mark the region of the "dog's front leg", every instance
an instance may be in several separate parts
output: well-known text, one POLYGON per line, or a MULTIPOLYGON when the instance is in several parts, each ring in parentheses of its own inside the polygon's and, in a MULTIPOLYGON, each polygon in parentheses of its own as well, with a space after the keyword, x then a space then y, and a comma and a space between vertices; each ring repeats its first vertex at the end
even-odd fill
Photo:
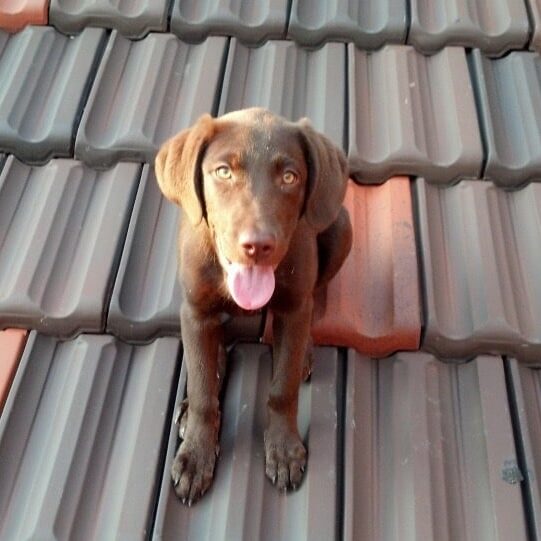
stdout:
POLYGON ((306 450, 299 435, 297 421, 299 387, 302 379, 304 361, 309 341, 313 304, 312 295, 307 297, 298 309, 292 312, 274 314, 273 323, 274 346, 273 351, 273 376, 268 401, 268 425, 265 436, 266 474, 281 491, 290 487, 295 488, 300 484, 306 464, 306 450))
POLYGON ((184 352, 184 360, 187 364, 187 375, 188 415, 182 443, 177 452, 172 468, 172 477, 176 492, 183 502, 190 504, 199 499, 209 487, 212 481, 215 463, 218 452, 218 436, 220 420, 219 402, 220 374, 218 359, 219 348, 222 337, 222 329, 218 316, 200 316, 186 301, 181 308, 181 323, 184 352))

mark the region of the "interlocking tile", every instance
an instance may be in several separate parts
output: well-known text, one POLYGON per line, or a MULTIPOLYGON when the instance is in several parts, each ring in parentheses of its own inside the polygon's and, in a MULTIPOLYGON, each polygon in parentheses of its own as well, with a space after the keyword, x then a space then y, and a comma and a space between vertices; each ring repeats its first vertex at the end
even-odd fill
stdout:
POLYGON ((448 45, 456 45, 479 48, 489 55, 500 55, 512 49, 521 49, 527 44, 529 36, 529 27, 528 14, 524 2, 512 0, 493 0, 489 1, 469 0, 411 0, 411 24, 407 41, 425 53, 432 53, 448 45))
POLYGON ((107 539, 143 540, 148 538, 161 476, 163 435, 170 418, 170 399, 176 371, 179 342, 172 338, 162 338, 150 345, 134 347, 117 341, 110 336, 84 335, 71 342, 58 342, 55 338, 31 334, 0 421, 0 476, 2 480, 0 495, 0 539, 80 539, 100 541, 107 539))
MULTIPOLYGON (((361 186, 350 183, 347 190, 344 205, 348 210, 354 231, 352 249, 343 266, 324 291, 318 294, 315 299, 312 335, 315 344, 349 347, 372 357, 384 357, 400 350, 416 350, 419 346, 421 330, 421 311, 418 270, 409 178, 397 177, 379 186, 361 186)), ((272 340, 272 314, 268 311, 264 339, 267 343, 272 340)))
MULTIPOLYGON (((173 490, 169 471, 177 444, 177 429, 172 427, 153 540, 198 540, 203 538, 221 540, 253 540, 320 539, 331 540, 336 538, 336 514, 338 510, 338 448, 337 419, 340 412, 338 398, 342 392, 340 364, 336 349, 317 349, 311 383, 302 385, 299 404, 299 430, 308 446, 308 464, 304 481, 296 492, 285 495, 280 493, 265 476, 263 437, 266 420, 266 403, 272 368, 272 362, 267 347, 256 345, 239 345, 233 351, 223 406, 219 456, 213 484, 208 492, 195 506, 188 508, 179 501, 173 490)), ((182 376, 177 400, 183 396, 185 381, 182 376)))
MULTIPOLYGON (((180 336, 180 310, 182 295, 177 276, 177 238, 181 215, 179 208, 165 199, 159 190, 152 167, 145 164, 143 171, 112 295, 107 324, 107 330, 124 340, 131 342, 147 341, 157 336, 171 335, 180 336)), ((227 341, 242 339, 258 340, 260 333, 262 315, 230 318, 225 324, 225 336, 227 341)))
POLYGON ((361 2, 357 0, 293 0, 290 22, 288 29, 288 37, 304 45, 315 46, 320 45, 327 41, 351 41, 361 48, 370 49, 376 49, 387 43, 404 43, 406 35, 406 3, 401 0, 369 0, 361 2))
POLYGON ((259 48, 247 47, 236 40, 232 40, 228 56, 219 109, 219 114, 254 106, 264 107, 291 120, 296 120, 307 115, 316 129, 324 133, 339 146, 344 146, 345 98, 345 76, 346 50, 343 44, 328 44, 317 50, 304 49, 288 41, 272 41, 259 48))
POLYGON ((516 52, 497 60, 488 59, 476 50, 472 56, 478 91, 480 107, 480 120, 487 144, 487 160, 484 176, 501 185, 512 187, 534 180, 541 180, 541 59, 537 53, 525 52, 516 52))
POLYGON ((541 52, 541 0, 529 0, 528 4, 529 6, 529 13, 531 17, 532 28, 532 32, 530 44, 530 48, 539 52, 541 52))
POLYGON ((122 159, 151 162, 159 146, 165 139, 189 125, 200 115, 213 110, 222 76, 222 68, 227 42, 226 38, 210 38, 200 45, 188 45, 169 34, 151 34, 141 41, 131 41, 114 31, 105 52, 85 109, 78 132, 75 148, 75 156, 94 167, 107 167, 122 159))
POLYGON ((459 365, 442 363, 426 353, 406 353, 384 360, 372 361, 350 352, 348 361, 345 420, 344 541, 375 539, 457 540, 474 539, 528 540, 525 523, 520 480, 506 389, 503 361, 496 357, 480 357, 474 362, 459 365))
MULTIPOLYGON (((510 362, 510 370, 519 424, 518 430, 524 457, 526 470, 525 477, 526 494, 532 510, 531 523, 533 527, 533 535, 537 538, 541 537, 541 407, 541 370, 530 368, 520 364, 513 358, 510 362)), ((541 364, 541 355, 538 360, 538 364, 541 364)))
POLYGON ((0 415, 1 413, 8 393, 23 350, 27 335, 27 331, 20 329, 9 329, 4 331, 0 331, 0 415))
POLYGON ((117 29, 124 35, 134 38, 141 38, 149 32, 154 30, 159 31, 165 31, 167 27, 167 20, 169 5, 169 0, 140 0, 136 2, 119 2, 119 0, 94 0, 90 3, 86 0, 51 0, 50 11, 50 23, 64 33, 77 33, 89 26, 93 26, 117 29))
POLYGON ((104 328, 107 305, 119 259, 140 174, 140 166, 135 164, 120 164, 111 170, 100 173, 89 169, 72 160, 52 160, 44 167, 29 167, 10 156, 0 177, 0 327, 28 327, 63 336, 70 336, 82 330, 99 331, 104 328))
POLYGON ((16 32, 28 25, 45 25, 48 21, 48 0, 3 0, 0 4, 0 28, 12 32, 16 32))
POLYGON ((534 362, 541 357, 541 265, 541 185, 533 184, 519 191, 507 192, 485 181, 465 181, 452 188, 442 189, 417 180, 417 190, 419 225, 424 273, 424 295, 426 302, 426 327, 423 348, 445 357, 471 357, 479 353, 505 353, 515 355, 521 360, 534 362))
POLYGON ((407 46, 388 46, 377 52, 369 53, 359 50, 350 44, 348 50, 349 74, 349 155, 351 172, 359 182, 381 182, 395 174, 423 175, 430 180, 445 183, 464 177, 479 177, 482 160, 482 148, 472 88, 464 50, 459 48, 448 48, 430 57, 424 56, 407 46))
POLYGON ((201 41, 209 35, 219 35, 234 36, 247 43, 261 43, 266 40, 284 38, 286 33, 286 23, 288 15, 288 0, 208 0, 204 2, 197 0, 174 0, 171 18, 171 30, 184 40, 191 41, 201 41))
POLYGON ((84 103, 94 66, 106 36, 103 30, 92 28, 85 29, 80 35, 70 38, 59 33, 50 27, 28 27, 21 32, 7 38, 0 33, 0 128, 0 150, 9 151, 27 163, 43 163, 53 157, 69 157, 73 151, 73 139, 84 103))

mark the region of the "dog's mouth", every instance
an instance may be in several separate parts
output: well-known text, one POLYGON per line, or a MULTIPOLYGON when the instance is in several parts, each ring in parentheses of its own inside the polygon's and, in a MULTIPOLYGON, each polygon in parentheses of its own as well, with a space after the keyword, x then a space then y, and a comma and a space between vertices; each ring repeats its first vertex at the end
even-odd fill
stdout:
POLYGON ((249 265, 240 263, 232 262, 226 259, 226 264, 223 266, 226 273, 226 283, 229 291, 234 301, 242 308, 246 310, 256 310, 261 308, 269 302, 274 292, 275 286, 275 277, 274 273, 275 267, 271 265, 249 265))

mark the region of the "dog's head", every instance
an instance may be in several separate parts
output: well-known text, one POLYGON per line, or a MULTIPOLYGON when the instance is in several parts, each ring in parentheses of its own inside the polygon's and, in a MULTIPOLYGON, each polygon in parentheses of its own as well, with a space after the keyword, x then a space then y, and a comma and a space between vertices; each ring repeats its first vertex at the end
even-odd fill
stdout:
POLYGON ((181 206, 187 218, 194 227, 209 227, 217 257, 227 276, 228 287, 234 300, 243 308, 256 309, 267 303, 274 289, 274 271, 284 257, 299 220, 304 220, 318 233, 330 226, 337 217, 344 197, 347 181, 347 166, 344 154, 325 137, 314 130, 306 118, 294 124, 259 107, 231 113, 217 119, 205 114, 191 127, 165 142, 157 156, 155 165, 158 184, 166 197, 181 206))

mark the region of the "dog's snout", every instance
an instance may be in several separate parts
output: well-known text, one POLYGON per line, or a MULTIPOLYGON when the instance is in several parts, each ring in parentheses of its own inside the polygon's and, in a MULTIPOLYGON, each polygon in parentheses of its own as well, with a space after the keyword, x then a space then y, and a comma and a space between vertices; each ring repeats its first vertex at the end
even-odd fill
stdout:
POLYGON ((245 255, 252 259, 258 259, 270 257, 274 253, 276 246, 276 238, 274 234, 270 233, 259 232, 254 230, 246 230, 239 235, 239 243, 245 255))

